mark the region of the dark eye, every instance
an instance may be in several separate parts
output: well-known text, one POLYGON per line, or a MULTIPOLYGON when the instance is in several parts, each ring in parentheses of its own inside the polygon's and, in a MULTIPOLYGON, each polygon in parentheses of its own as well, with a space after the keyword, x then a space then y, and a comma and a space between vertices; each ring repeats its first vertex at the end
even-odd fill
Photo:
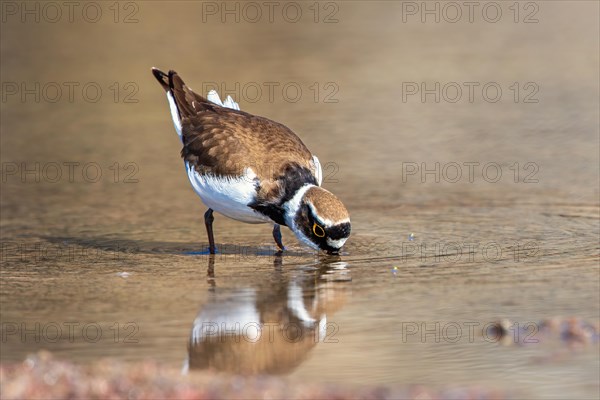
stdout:
POLYGON ((316 223, 314 223, 313 228, 313 232, 317 237, 321 238, 325 236, 325 232, 323 228, 316 223))

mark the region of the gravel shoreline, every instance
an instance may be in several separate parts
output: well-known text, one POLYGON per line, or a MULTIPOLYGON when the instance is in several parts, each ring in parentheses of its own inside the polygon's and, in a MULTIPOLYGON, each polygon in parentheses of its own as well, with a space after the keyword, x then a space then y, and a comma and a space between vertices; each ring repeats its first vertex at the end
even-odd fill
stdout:
POLYGON ((344 387, 340 385, 306 383, 308 384, 289 383, 285 378, 270 376, 235 376, 212 372, 194 372, 184 377, 177 369, 164 367, 152 360, 134 363, 126 363, 112 359, 103 359, 92 365, 81 365, 57 359, 47 352, 41 352, 30 356, 20 363, 4 363, 0 365, 0 397, 5 400, 14 399, 159 399, 171 398, 180 399, 360 399, 503 399, 512 397, 503 391, 475 386, 434 389, 419 385, 389 386, 344 387))

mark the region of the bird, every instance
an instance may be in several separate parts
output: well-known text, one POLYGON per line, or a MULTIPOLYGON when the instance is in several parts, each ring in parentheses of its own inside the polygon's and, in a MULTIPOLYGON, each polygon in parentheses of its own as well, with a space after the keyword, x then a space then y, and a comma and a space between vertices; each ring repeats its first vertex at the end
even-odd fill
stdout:
POLYGON ((210 254, 216 254, 213 225, 215 211, 229 218, 246 223, 273 223, 273 239, 281 253, 286 249, 282 242, 281 226, 287 226, 301 243, 316 251, 323 251, 328 254, 338 254, 351 234, 351 226, 349 214, 343 203, 332 193, 322 187, 322 169, 318 157, 312 154, 298 136, 290 129, 284 125, 264 117, 241 111, 238 105, 229 95, 223 103, 217 92, 212 90, 204 97, 191 90, 173 69, 166 73, 152 67, 152 73, 166 92, 168 102, 175 129, 182 142, 181 154, 190 183, 202 201, 208 208, 204 215, 210 254))

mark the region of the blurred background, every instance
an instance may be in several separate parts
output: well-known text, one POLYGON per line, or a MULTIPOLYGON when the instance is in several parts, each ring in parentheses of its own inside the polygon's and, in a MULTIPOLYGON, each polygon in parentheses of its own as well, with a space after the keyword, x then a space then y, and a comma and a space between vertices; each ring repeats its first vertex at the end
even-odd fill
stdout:
POLYGON ((68 359, 88 363, 105 354, 129 361, 152 357, 177 368, 193 352, 186 348, 196 315, 206 315, 215 289, 257 305, 258 315, 291 315, 259 304, 287 305, 290 284, 304 288, 299 301, 314 305, 314 321, 331 312, 326 320, 337 327, 336 342, 305 346, 293 367, 280 365, 290 381, 371 384, 481 385, 546 398, 565 396, 597 398, 600 390, 597 342, 573 349, 559 334, 546 340, 539 321, 598 321, 600 310, 598 266, 599 208, 599 4, 587 1, 458 2, 327 1, 323 2, 150 1, 61 3, 2 1, 1 6, 1 222, 2 244, 1 295, 3 333, 1 361, 15 361, 38 349, 49 349, 68 359), (287 229, 283 235, 292 252, 274 267, 269 226, 245 225, 218 215, 215 222, 216 242, 223 250, 212 267, 205 254, 204 207, 187 182, 165 95, 149 70, 153 67, 176 70, 190 87, 204 95, 210 88, 234 98, 243 110, 282 122, 296 132, 326 168, 324 186, 343 199, 352 217, 353 234, 336 265, 302 249, 287 229), (501 319, 537 327, 541 344, 526 347, 514 340, 508 347, 482 338, 482 326, 501 319), (75 341, 49 341, 42 327, 68 321, 99 324, 105 334, 97 343, 79 334, 75 341), (112 324, 138 327, 136 344, 112 340, 112 324), (459 341, 451 342, 435 325, 453 322, 464 328, 459 341), (469 321, 478 323, 474 342, 466 336, 469 321), (37 334, 23 337, 21 329, 42 324, 37 334), (422 322, 436 333, 421 337, 422 322))

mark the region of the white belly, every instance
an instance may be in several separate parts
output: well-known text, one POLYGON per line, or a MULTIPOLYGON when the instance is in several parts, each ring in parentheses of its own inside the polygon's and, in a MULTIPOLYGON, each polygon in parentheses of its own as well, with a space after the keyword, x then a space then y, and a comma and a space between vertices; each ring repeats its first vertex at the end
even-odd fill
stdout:
POLYGON ((239 178, 220 178, 212 176, 203 176, 197 173, 195 169, 186 162, 185 164, 188 177, 194 189, 206 206, 230 218, 247 223, 261 223, 272 222, 269 218, 255 211, 247 206, 255 199, 256 191, 254 177, 256 176, 252 169, 246 168, 245 175, 239 178))

